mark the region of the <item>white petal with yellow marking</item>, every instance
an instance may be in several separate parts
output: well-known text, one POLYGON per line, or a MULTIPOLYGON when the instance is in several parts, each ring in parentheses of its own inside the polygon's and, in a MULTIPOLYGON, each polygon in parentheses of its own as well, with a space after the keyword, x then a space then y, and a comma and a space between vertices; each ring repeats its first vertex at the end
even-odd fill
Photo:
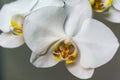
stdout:
POLYGON ((48 49, 52 43, 58 40, 62 37, 64 37, 64 32, 63 27, 66 16, 64 9, 60 7, 49 7, 51 6, 42 8, 28 16, 25 20, 23 29, 25 40, 29 48, 34 52, 42 54, 42 53, 48 49))
POLYGON ((12 2, 4 5, 1 10, 0 13, 0 29, 5 32, 9 32, 10 30, 10 28, 9 28, 11 24, 10 23, 11 17, 17 14, 24 14, 28 13, 33 6, 36 2, 38 0, 19 0, 12 2))

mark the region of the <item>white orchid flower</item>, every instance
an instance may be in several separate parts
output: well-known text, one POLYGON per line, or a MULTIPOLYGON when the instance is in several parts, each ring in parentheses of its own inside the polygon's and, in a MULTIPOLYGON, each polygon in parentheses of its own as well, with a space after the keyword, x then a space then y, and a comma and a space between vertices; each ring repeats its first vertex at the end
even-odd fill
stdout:
POLYGON ((94 11, 102 13, 103 17, 109 21, 116 23, 120 23, 120 0, 90 0, 90 2, 94 11))
MULTIPOLYGON (((24 32, 24 37, 26 42, 28 46, 32 51, 32 53, 30 61, 33 65, 39 68, 44 68, 51 67, 55 65, 61 61, 65 61, 66 66, 68 70, 69 71, 75 76, 82 79, 86 79, 90 78, 93 74, 94 73, 94 69, 106 63, 112 59, 115 54, 117 50, 119 45, 118 41, 116 37, 113 33, 107 26, 100 22, 91 18, 92 16, 92 11, 90 7, 89 2, 86 0, 74 0, 77 1, 75 6, 70 10, 69 11, 71 12, 68 17, 68 10, 65 9, 71 9, 69 8, 65 8, 69 6, 65 6, 63 7, 51 6, 42 8, 26 17, 23 30, 24 32)), ((72 5, 68 2, 66 1, 65 4, 72 5)))
POLYGON ((8 48, 13 48, 21 46, 23 44, 24 44, 23 34, 23 30, 22 30, 23 28, 24 18, 30 13, 42 7, 48 6, 50 5, 57 6, 61 6, 65 3, 62 3, 62 1, 58 0, 18 0, 13 2, 12 2, 3 6, 0 12, 0 29, 1 29, 3 33, 0 36, 0 46, 8 48), (58 4, 59 1, 61 4, 58 4))

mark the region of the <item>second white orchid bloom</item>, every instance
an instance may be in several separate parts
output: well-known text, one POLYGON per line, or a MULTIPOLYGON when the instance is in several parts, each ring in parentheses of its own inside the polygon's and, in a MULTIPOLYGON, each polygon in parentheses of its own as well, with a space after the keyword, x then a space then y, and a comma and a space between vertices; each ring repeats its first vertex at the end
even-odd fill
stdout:
POLYGON ((89 0, 91 4, 94 11, 102 13, 104 18, 108 20, 109 21, 116 23, 120 23, 120 0, 89 0))
MULTIPOLYGON (((118 41, 116 37, 113 33, 107 26, 100 22, 91 18, 92 16, 92 12, 88 1, 86 0, 78 0, 78 1, 70 11, 71 12, 68 17, 68 10, 66 10, 68 6, 60 7, 51 6, 42 8, 26 17, 24 25, 25 27, 23 28, 25 40, 28 46, 32 51, 33 52, 31 56, 30 62, 35 66, 39 68, 44 68, 51 67, 55 65, 59 62, 61 61, 65 61, 66 66, 69 71, 74 75, 79 78, 84 79, 90 78, 93 74, 94 73, 94 69, 106 63, 112 59, 115 54, 117 50, 119 45, 118 41)), ((70 4, 66 2, 65 4, 71 5, 71 2, 70 4)))
POLYGON ((1 33, 0 38, 0 46, 8 48, 14 48, 19 46, 23 44, 24 42, 23 36, 21 36, 23 33, 22 29, 25 15, 29 12, 31 8, 35 5, 37 0, 29 0, 31 1, 27 0, 18 0, 13 2, 12 2, 8 4, 5 4, 2 8, 0 12, 0 29, 1 29, 3 33, 1 33))
POLYGON ((64 2, 63 4, 63 1, 57 0, 48 0, 50 1, 46 0, 19 0, 12 2, 4 5, 1 10, 0 13, 0 29, 3 33, 0 36, 0 46, 7 48, 13 48, 21 46, 23 43, 24 45, 23 30, 23 26, 24 20, 26 16, 27 15, 32 12, 42 7, 49 6, 49 5, 58 6, 63 6, 64 2), (60 4, 57 3, 59 2, 60 4))

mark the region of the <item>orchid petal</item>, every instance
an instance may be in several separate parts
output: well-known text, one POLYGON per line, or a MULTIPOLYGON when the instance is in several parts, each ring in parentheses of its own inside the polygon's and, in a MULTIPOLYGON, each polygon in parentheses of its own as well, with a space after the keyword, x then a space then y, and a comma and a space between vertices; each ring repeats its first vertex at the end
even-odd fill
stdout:
POLYGON ((50 6, 54 6, 63 7, 64 5, 64 4, 63 0, 39 0, 37 4, 33 10, 34 10, 34 11, 43 7, 50 6))
POLYGON ((70 6, 73 7, 76 5, 84 4, 87 5, 88 6, 89 5, 90 7, 90 4, 88 4, 90 2, 87 0, 73 0, 75 1, 71 0, 64 0, 65 4, 70 7, 70 6), (85 4, 85 3, 86 3, 86 4, 85 4))
POLYGON ((117 50, 119 45, 118 41, 116 37, 113 33, 108 27, 107 29, 107 26, 100 22, 92 19, 90 19, 86 20, 83 24, 83 26, 80 32, 73 38, 77 45, 80 51, 81 57, 80 55, 81 59, 81 65, 85 68, 95 68, 100 66, 106 63, 112 59, 115 54, 117 50))
POLYGON ((80 57, 77 61, 76 59, 76 62, 72 64, 67 64, 66 66, 68 70, 69 71, 75 76, 81 79, 86 79, 91 78, 94 72, 94 69, 87 68, 83 68, 80 63, 80 57))
POLYGON ((4 32, 9 32, 10 30, 10 28, 9 28, 11 24, 10 23, 11 17, 15 15, 16 14, 23 14, 29 12, 32 7, 33 7, 37 0, 17 0, 19 1, 15 1, 11 3, 7 4, 3 6, 0 12, 0 29, 4 32))
POLYGON ((59 61, 57 61, 54 57, 52 53, 53 53, 52 47, 46 52, 47 53, 43 55, 39 55, 42 53, 35 53, 33 52, 31 56, 30 61, 35 67, 42 68, 46 68, 51 67, 56 65, 59 61))
POLYGON ((115 9, 120 10, 120 0, 113 0, 113 4, 112 4, 115 9))
POLYGON ((33 52, 41 54, 44 54, 50 45, 58 40, 62 37, 64 37, 64 32, 63 27, 66 16, 65 13, 64 8, 58 7, 52 7, 48 6, 50 7, 45 7, 40 9, 26 17, 23 30, 25 39, 26 42, 29 47, 33 52))
POLYGON ((88 1, 84 0, 83 1, 81 0, 81 3, 80 0, 78 1, 80 2, 76 3, 78 5, 74 6, 74 9, 73 7, 72 11, 67 20, 65 27, 65 31, 67 35, 73 36, 78 32, 79 28, 81 28, 82 23, 83 23, 86 18, 91 18, 92 16, 92 11, 90 6, 89 3, 87 4, 88 1))
POLYGON ((76 7, 77 5, 81 5, 81 7, 80 7, 81 10, 83 8, 84 9, 84 7, 86 8, 87 7, 88 9, 91 9, 91 7, 88 0, 64 0, 65 4, 64 7, 65 8, 68 15, 70 15, 72 11, 73 12, 74 7, 76 7), (83 5, 84 5, 84 6, 83 5), (83 6, 83 7, 82 6, 83 6))
POLYGON ((12 33, 8 32, 10 33, 2 33, 0 36, 0 46, 7 48, 15 48, 20 46, 24 44, 24 40, 22 36, 17 36, 12 33))
POLYGON ((116 23, 120 23, 120 11, 117 10, 113 8, 111 8, 108 12, 104 13, 103 14, 104 18, 108 20, 109 21, 116 23))

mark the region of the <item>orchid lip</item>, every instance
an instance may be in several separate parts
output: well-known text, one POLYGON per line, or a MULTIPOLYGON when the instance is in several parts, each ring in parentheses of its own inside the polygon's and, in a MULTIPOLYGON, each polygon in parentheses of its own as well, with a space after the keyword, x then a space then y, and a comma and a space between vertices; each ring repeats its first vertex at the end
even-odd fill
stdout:
POLYGON ((111 7, 113 0, 90 0, 90 3, 92 7, 95 12, 103 12, 107 10, 111 7))
POLYGON ((64 40, 59 40, 58 43, 57 41, 55 45, 54 43, 53 50, 53 55, 56 60, 61 61, 65 61, 66 63, 67 64, 74 63, 76 59, 78 52, 77 48, 73 41, 69 39, 62 39, 64 40))
POLYGON ((17 14, 11 17, 10 25, 11 23, 10 29, 13 34, 18 35, 23 35, 23 25, 24 19, 24 15, 20 14, 17 14))

